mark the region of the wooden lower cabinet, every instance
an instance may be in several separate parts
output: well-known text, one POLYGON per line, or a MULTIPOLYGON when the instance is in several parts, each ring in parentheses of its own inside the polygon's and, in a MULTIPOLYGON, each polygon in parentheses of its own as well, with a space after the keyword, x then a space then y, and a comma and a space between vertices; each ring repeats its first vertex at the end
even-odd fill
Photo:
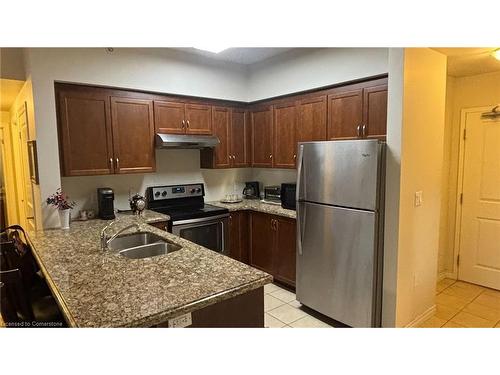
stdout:
POLYGON ((275 279, 292 287, 295 287, 296 250, 296 220, 258 212, 250 212, 250 265, 263 270, 273 275, 275 279))
POLYGON ((229 256, 234 259, 247 264, 249 263, 249 235, 250 231, 249 224, 249 213, 246 211, 236 211, 230 213, 229 222, 229 256))

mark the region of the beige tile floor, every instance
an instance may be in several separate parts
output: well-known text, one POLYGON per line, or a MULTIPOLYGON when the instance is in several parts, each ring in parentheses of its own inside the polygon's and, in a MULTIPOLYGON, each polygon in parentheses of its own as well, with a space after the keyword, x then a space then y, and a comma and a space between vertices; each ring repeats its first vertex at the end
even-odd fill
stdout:
POLYGON ((421 324, 420 327, 429 328, 500 328, 500 291, 490 289, 466 282, 449 279, 444 279, 437 284, 436 308, 436 314, 421 324))
POLYGON ((296 299, 295 294, 274 284, 269 284, 264 287, 264 292, 265 328, 332 328, 332 326, 325 322, 309 314, 302 308, 300 303, 296 299))

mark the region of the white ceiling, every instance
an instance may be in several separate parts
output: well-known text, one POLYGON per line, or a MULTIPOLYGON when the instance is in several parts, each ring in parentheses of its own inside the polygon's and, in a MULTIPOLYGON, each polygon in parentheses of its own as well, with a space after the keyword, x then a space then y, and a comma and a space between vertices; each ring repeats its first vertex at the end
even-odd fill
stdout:
POLYGON ((500 61, 491 56, 491 52, 499 47, 483 47, 481 48, 433 48, 436 50, 448 56, 448 74, 452 76, 459 77, 468 76, 487 73, 491 72, 500 71, 500 61))
POLYGON ((257 47, 259 48, 229 48, 219 53, 214 53, 194 48, 175 48, 190 53, 203 56, 217 60, 227 61, 235 63, 247 65, 259 62, 292 49, 293 48, 274 48, 276 47, 263 48, 257 47))
POLYGON ((16 98, 24 83, 24 81, 4 79, 0 79, 0 111, 9 111, 16 98))

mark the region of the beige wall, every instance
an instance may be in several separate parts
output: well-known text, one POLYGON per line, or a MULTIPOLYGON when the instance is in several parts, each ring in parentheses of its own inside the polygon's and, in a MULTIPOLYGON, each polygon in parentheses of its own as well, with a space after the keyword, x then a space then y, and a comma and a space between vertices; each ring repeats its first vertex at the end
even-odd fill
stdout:
POLYGON ((439 272, 441 276, 456 277, 456 254, 454 254, 455 240, 456 206, 458 172, 459 164, 460 126, 461 110, 467 108, 493 106, 500 103, 500 72, 490 73, 466 77, 460 77, 456 78, 450 77, 447 89, 448 96, 447 101, 446 144, 444 161, 446 172, 443 181, 443 203, 446 198, 446 203, 443 207, 442 220, 440 235, 440 255, 439 272))
POLYGON ((384 279, 384 299, 384 326, 406 326, 433 310, 435 304, 435 294, 439 240, 439 226, 441 206, 441 192, 444 137, 446 81, 446 57, 438 52, 424 48, 410 48, 404 50, 404 55, 398 50, 390 54, 389 68, 388 147, 386 202, 386 219, 384 279), (423 205, 414 207, 414 196, 417 191, 423 191, 423 205))

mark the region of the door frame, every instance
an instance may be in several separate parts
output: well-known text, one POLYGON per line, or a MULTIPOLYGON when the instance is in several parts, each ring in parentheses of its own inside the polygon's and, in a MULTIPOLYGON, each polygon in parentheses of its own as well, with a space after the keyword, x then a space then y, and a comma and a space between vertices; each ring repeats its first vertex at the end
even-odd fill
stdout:
POLYGON ((460 112, 459 146, 458 172, 457 179, 457 187, 455 199, 455 228, 453 241, 453 267, 451 275, 454 279, 458 280, 459 274, 459 264, 458 262, 460 250, 460 241, 462 230, 462 209, 461 196, 463 193, 464 171, 465 155, 465 139, 464 134, 466 126, 466 120, 468 114, 480 112, 481 113, 490 111, 496 104, 478 107, 462 108, 460 112))

